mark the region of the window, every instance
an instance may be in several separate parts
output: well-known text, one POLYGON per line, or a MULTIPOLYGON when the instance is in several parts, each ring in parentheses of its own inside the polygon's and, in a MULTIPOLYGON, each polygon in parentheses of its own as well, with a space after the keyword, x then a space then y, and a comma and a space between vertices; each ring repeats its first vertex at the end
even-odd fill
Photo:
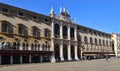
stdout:
POLYGON ((93 44, 93 40, 91 36, 90 39, 90 44, 93 44))
POLYGON ((22 17, 25 15, 21 12, 19 12, 18 15, 22 17))
POLYGON ((84 42, 87 43, 88 43, 88 40, 86 36, 84 38, 84 42))
POLYGON ((34 26, 33 29, 33 36, 36 37, 40 37, 40 29, 34 26))
POLYGON ((48 19, 45 19, 45 22, 48 22, 48 19))
POLYGON ((79 36, 77 37, 79 42, 83 42, 82 41, 81 35, 77 35, 79 36))
POLYGON ((63 36, 67 36, 67 27, 65 26, 63 26, 63 36))
POLYGON ((105 41, 103 39, 103 45, 105 45, 105 41))
POLYGON ((19 24, 18 27, 18 34, 27 36, 28 34, 28 30, 26 26, 25 25, 19 24))
POLYGON ((45 37, 50 38, 50 30, 46 28, 45 31, 45 35, 44 33, 45 37))
POLYGON ((56 35, 60 35, 60 29, 59 24, 55 24, 54 27, 54 34, 56 35))
POLYGON ((37 17, 36 16, 32 16, 33 21, 34 20, 37 20, 37 17))
POLYGON ((99 39, 99 43, 101 46, 101 39, 99 39))
POLYGON ((106 39, 106 45, 108 45, 108 41, 106 39))
POLYGON ((70 31, 70 36, 73 37, 74 37, 74 28, 71 28, 70 31))
POLYGON ((13 27, 10 23, 6 21, 2 21, 2 30, 1 28, 2 32, 9 33, 13 33, 13 27))
POLYGON ((97 44, 97 39, 95 37, 95 44, 97 44))
POLYGON ((8 9, 3 8, 2 11, 4 13, 8 13, 9 12, 8 9))

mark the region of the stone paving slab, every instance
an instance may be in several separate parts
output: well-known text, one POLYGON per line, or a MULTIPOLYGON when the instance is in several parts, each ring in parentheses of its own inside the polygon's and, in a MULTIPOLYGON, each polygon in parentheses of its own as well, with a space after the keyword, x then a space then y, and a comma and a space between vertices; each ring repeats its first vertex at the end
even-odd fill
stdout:
POLYGON ((116 59, 112 58, 107 61, 104 59, 89 60, 81 61, 68 62, 54 63, 44 63, 30 64, 26 64, 18 65, 20 64, 16 65, 0 66, 0 71, 120 71, 120 57, 119 59, 115 58, 116 59))

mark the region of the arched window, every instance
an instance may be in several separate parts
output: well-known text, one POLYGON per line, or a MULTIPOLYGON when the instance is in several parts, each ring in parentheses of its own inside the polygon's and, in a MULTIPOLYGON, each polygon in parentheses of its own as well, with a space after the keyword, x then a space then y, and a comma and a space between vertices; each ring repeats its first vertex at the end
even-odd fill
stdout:
POLYGON ((42 48, 42 50, 45 50, 45 47, 43 43, 42 48))
POLYGON ((37 44, 35 44, 35 52, 37 49, 37 44))
POLYGON ((50 45, 48 45, 48 51, 50 51, 50 45))
POLYGON ((34 26, 32 28, 33 36, 36 37, 40 37, 40 29, 38 27, 34 26))
POLYGON ((6 21, 2 21, 1 24, 2 22, 1 27, 1 31, 7 33, 13 33, 13 25, 10 23, 6 21))
POLYGON ((59 24, 55 24, 54 27, 54 34, 56 35, 60 35, 60 29, 59 24))
POLYGON ((16 48, 17 45, 15 41, 13 44, 13 49, 17 49, 16 48))
POLYGON ((93 40, 91 36, 90 39, 90 44, 93 44, 93 40))
POLYGON ((50 38, 50 30, 46 28, 44 31, 45 31, 44 35, 46 36, 44 37, 50 38))
POLYGON ((85 41, 83 42, 88 43, 88 39, 85 35, 84 40, 85 41))
POLYGON ((105 45, 105 41, 103 39, 103 45, 105 45))
POLYGON ((28 35, 28 29, 25 25, 21 24, 18 24, 18 34, 26 36, 28 35))
POLYGON ((108 45, 108 41, 106 39, 106 45, 108 45))
POLYGON ((38 50, 40 50, 40 44, 38 44, 38 50))
POLYGON ((82 41, 81 35, 77 35, 79 36, 77 37, 79 42, 83 42, 82 41))
POLYGON ((25 50, 25 43, 23 43, 23 50, 25 50))
POLYGON ((99 39, 99 43, 101 46, 101 39, 99 39))
POLYGON ((63 36, 67 36, 67 27, 65 26, 63 26, 63 36))
POLYGON ((30 44, 26 43, 26 50, 28 50, 29 45, 30 44))
POLYGON ((17 43, 17 49, 20 49, 20 43, 17 43))
POLYGON ((97 44, 97 39, 95 37, 95 44, 97 44))
POLYGON ((74 37, 74 28, 70 28, 70 36, 73 37, 74 37))
POLYGON ((34 46, 35 45, 31 44, 31 50, 34 50, 34 46))

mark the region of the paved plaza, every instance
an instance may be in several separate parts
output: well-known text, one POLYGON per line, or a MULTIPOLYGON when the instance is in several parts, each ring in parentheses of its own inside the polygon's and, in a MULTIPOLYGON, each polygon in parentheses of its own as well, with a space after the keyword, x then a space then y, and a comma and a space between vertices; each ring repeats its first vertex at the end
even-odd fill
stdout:
POLYGON ((69 62, 53 63, 45 63, 31 64, 25 64, 19 65, 21 64, 17 65, 8 65, 0 66, 0 71, 120 71, 120 57, 119 59, 117 58, 111 58, 111 60, 110 58, 107 62, 106 59, 102 59, 90 60, 81 61, 69 62))

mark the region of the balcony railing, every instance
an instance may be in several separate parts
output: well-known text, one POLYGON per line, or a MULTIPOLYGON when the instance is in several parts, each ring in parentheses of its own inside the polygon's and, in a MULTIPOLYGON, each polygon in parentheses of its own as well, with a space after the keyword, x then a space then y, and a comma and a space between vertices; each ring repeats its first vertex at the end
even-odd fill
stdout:
POLYGON ((75 40, 75 38, 73 37, 71 37, 71 40, 75 40))
POLYGON ((55 35, 55 38, 59 39, 60 37, 60 35, 55 35))
POLYGON ((63 36, 64 39, 68 39, 68 37, 67 36, 63 36))

